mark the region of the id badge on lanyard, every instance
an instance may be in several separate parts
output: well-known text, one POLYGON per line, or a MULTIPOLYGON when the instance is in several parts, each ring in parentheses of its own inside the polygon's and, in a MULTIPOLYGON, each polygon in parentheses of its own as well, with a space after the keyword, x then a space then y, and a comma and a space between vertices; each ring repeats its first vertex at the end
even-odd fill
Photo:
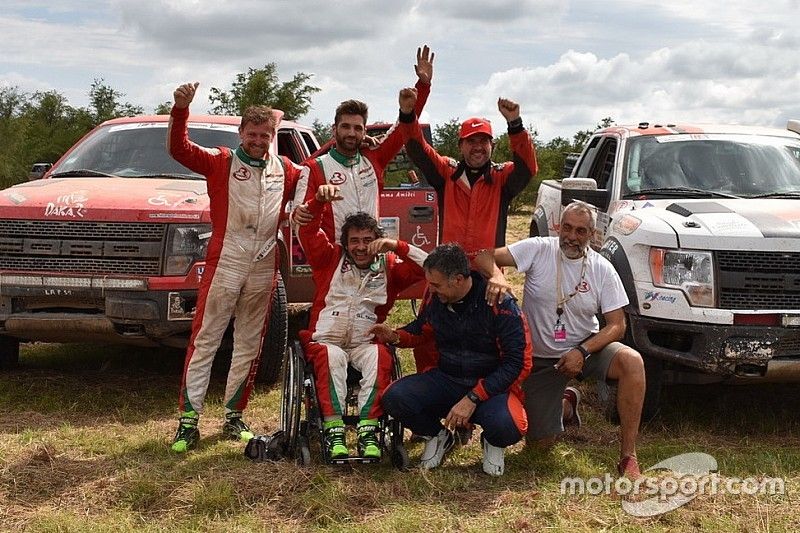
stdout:
POLYGON ((567 338, 567 334, 566 327, 561 321, 561 316, 563 313, 563 308, 559 307, 557 310, 557 320, 554 326, 553 333, 553 338, 555 342, 566 342, 567 338))

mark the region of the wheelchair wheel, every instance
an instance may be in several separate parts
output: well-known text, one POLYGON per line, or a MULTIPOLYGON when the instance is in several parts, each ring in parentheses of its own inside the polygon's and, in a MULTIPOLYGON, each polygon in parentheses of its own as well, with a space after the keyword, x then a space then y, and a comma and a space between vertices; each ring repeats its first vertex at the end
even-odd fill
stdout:
POLYGON ((410 460, 407 452, 404 446, 401 444, 400 446, 396 447, 391 450, 391 461, 393 466, 399 470, 404 471, 408 471, 410 468, 410 460))
POLYGON ((297 458, 299 451, 299 445, 301 414, 303 395, 303 363, 299 350, 294 346, 287 349, 284 357, 283 368, 283 384, 281 404, 281 428, 286 434, 289 456, 297 458))
POLYGON ((309 466, 311 463, 311 458, 309 430, 310 425, 308 420, 303 420, 300 424, 298 442, 298 446, 296 456, 297 463, 301 466, 309 466))
POLYGON ((402 424, 397 420, 388 418, 386 425, 386 430, 384 436, 384 446, 389 453, 392 465, 400 470, 404 471, 410 469, 410 462, 408 454, 403 444, 404 430, 402 424))

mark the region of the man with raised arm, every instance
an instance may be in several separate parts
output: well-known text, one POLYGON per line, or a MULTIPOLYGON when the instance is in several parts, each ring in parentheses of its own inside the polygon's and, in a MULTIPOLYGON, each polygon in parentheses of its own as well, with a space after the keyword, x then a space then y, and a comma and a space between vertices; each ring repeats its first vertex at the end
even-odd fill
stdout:
POLYGON ((235 315, 233 350, 224 397, 225 415, 223 434, 230 439, 248 441, 253 435, 242 417, 254 383, 262 344, 269 322, 270 305, 276 284, 276 245, 279 217, 302 171, 287 158, 269 153, 279 120, 273 110, 265 106, 252 106, 245 110, 239 128, 241 144, 234 150, 226 147, 206 148, 189 141, 188 133, 189 108, 199 83, 186 83, 176 88, 167 137, 168 151, 179 163, 206 177, 212 229, 183 371, 179 401, 180 419, 171 450, 181 453, 196 446, 200 437, 198 422, 203 409, 213 360, 231 318, 235 315))
MULTIPOLYGON (((309 173, 299 181, 294 198, 293 222, 301 225, 308 222, 311 216, 305 205, 316 193, 320 185, 327 184, 338 186, 341 192, 342 200, 328 206, 322 211, 322 230, 334 240, 338 240, 345 217, 354 212, 365 212, 378 219, 378 204, 379 194, 384 185, 384 173, 387 166, 404 145, 403 137, 396 127, 392 128, 380 144, 375 149, 361 149, 366 133, 368 107, 366 103, 356 100, 347 100, 338 106, 335 113, 333 129, 334 145, 327 154, 305 162, 309 173)), ((415 69, 418 78, 416 89, 418 95, 407 113, 421 113, 428 93, 433 73, 434 55, 427 45, 417 50, 417 61, 415 69)))
MULTIPOLYGON (((491 159, 494 144, 491 124, 487 119, 475 117, 466 120, 460 125, 458 146, 462 157, 458 160, 440 155, 424 138, 418 120, 418 114, 401 114, 399 128, 406 142, 406 150, 412 161, 418 166, 430 185, 436 190, 439 209, 440 242, 454 242, 460 244, 471 260, 480 250, 504 245, 508 210, 511 202, 528 184, 538 169, 534 147, 521 119, 519 105, 511 99, 498 98, 498 111, 506 119, 513 160, 505 163, 495 163, 491 159)), ((414 352, 417 370, 422 371, 435 365, 436 351, 433 345, 418 347, 414 352)))

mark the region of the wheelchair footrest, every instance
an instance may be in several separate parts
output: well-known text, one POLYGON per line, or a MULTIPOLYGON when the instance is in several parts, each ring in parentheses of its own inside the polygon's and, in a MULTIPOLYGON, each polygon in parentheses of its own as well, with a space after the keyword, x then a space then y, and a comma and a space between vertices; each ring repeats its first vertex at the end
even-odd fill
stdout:
POLYGON ((329 459, 328 464, 336 465, 355 464, 373 464, 382 462, 380 458, 371 458, 365 457, 352 456, 345 458, 329 459))

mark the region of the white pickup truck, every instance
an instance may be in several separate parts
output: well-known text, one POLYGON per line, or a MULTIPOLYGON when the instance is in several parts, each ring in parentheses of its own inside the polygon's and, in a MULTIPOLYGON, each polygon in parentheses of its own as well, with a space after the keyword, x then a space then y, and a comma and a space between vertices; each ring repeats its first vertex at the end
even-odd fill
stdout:
POLYGON ((598 224, 592 243, 617 268, 631 303, 625 309, 628 325, 627 340, 645 357, 647 380, 644 421, 656 414, 663 382, 704 383, 719 381, 800 382, 800 121, 791 120, 785 130, 756 127, 642 123, 636 126, 613 126, 595 132, 566 178, 541 183, 531 226, 531 235, 557 234, 561 209, 575 198, 597 206, 598 224))

